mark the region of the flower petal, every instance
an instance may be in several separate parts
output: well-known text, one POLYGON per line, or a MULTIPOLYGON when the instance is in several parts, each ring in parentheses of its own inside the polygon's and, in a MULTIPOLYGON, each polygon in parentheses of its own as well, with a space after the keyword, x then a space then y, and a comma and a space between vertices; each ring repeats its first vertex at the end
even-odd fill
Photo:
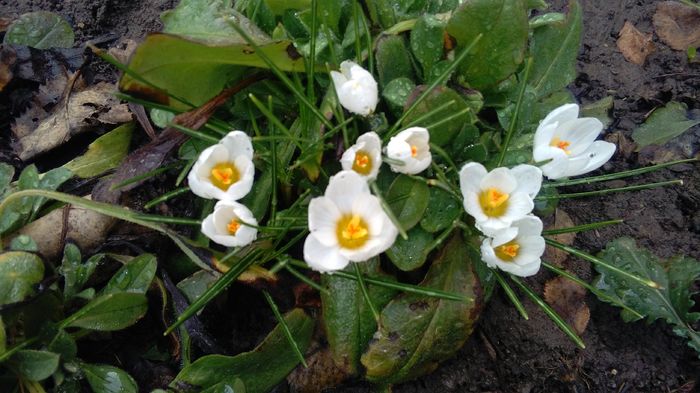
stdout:
POLYGON ((349 260, 341 255, 338 248, 325 246, 319 242, 313 234, 310 234, 305 241, 303 251, 304 255, 304 259, 311 268, 322 273, 331 273, 334 271, 340 270, 347 266, 349 262, 349 260))
POLYGON ((324 197, 318 197, 312 199, 309 204, 308 211, 308 221, 309 231, 314 234, 318 241, 328 247, 337 245, 336 227, 341 214, 337 207, 330 198, 324 197))
POLYGON ((503 220, 511 223, 524 217, 533 211, 534 205, 533 199, 523 192, 513 192, 508 200, 508 206, 504 214, 501 218, 503 220))
MULTIPOLYGON (((549 146, 559 123, 557 122, 545 124, 543 121, 538 127, 535 133, 534 142, 534 146, 535 150, 541 147, 549 146)), ((548 158, 539 158, 535 154, 534 161, 541 161, 548 158)))
POLYGON ((488 218, 484 213, 482 208, 479 202, 478 195, 479 194, 472 192, 463 193, 463 198, 464 200, 463 205, 466 212, 473 217, 477 223, 480 222, 486 221, 488 218))
POLYGON ((543 223, 537 216, 529 215, 513 222, 512 226, 518 229, 518 236, 540 236, 542 232, 543 228, 543 223))
POLYGON ((515 167, 510 170, 511 174, 517 179, 518 185, 514 192, 525 192, 533 199, 539 192, 542 182, 542 171, 538 168, 531 165, 522 164, 515 167))
POLYGON ((599 168, 608 161, 614 154, 616 150, 616 146, 615 144, 603 141, 596 141, 581 155, 588 159, 587 164, 582 168, 577 170, 573 170, 570 176, 576 176, 587 173, 599 168))
POLYGON ((254 151, 250 137, 245 132, 236 130, 227 134, 219 143, 227 148, 229 156, 229 160, 234 161, 239 156, 245 156, 252 160, 254 151))
POLYGON ((603 125, 601 121, 595 118, 580 118, 565 123, 560 126, 560 129, 563 129, 559 137, 564 140, 570 143, 569 151, 572 156, 576 156, 579 155, 589 147, 602 131, 603 125))
POLYGON ((325 192, 325 196, 331 199, 333 203, 337 206, 341 214, 346 214, 352 211, 353 202, 359 194, 369 194, 369 188, 367 182, 360 175, 353 171, 342 171, 331 177, 329 184, 325 192))
POLYGON ((540 124, 540 126, 548 125, 556 122, 561 124, 561 123, 578 118, 579 110, 579 106, 576 104, 565 104, 553 110, 544 118, 540 124))
POLYGON ((482 180, 488 173, 485 168, 481 163, 471 162, 464 165, 460 171, 459 176, 460 182, 460 186, 463 196, 468 192, 479 194, 482 190, 480 185, 482 180))
POLYGON ((511 194, 516 188, 518 184, 517 180, 511 173, 509 169, 504 167, 500 167, 493 170, 483 177, 480 184, 480 190, 486 190, 490 188, 494 188, 504 193, 511 194))

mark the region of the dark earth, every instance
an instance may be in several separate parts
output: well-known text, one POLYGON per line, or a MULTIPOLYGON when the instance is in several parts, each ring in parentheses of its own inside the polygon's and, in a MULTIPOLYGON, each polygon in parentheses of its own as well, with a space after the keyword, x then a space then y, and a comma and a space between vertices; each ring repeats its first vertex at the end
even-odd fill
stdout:
MULTIPOLYGON (((535 305, 524 300, 531 320, 524 321, 504 295, 498 293, 487 306, 472 337, 453 359, 448 360, 432 374, 418 380, 394 387, 396 392, 693 392, 700 383, 700 363, 696 354, 663 323, 624 323, 619 317, 619 310, 602 303, 590 295, 585 299, 591 311, 590 321, 582 336, 587 346, 585 350, 577 349, 535 305)), ((584 37, 578 63, 579 76, 570 89, 582 104, 589 103, 610 95, 614 96, 613 121, 604 138, 618 143, 618 151, 611 162, 603 167, 607 173, 653 164, 661 156, 684 158, 696 157, 700 141, 700 127, 695 127, 663 147, 650 147, 636 153, 630 147, 632 130, 642 123, 651 110, 673 100, 686 103, 696 116, 700 115, 700 63, 689 63, 684 52, 673 51, 654 35, 655 50, 642 67, 626 61, 616 47, 617 34, 627 20, 645 34, 653 33, 652 19, 657 1, 625 0, 581 0, 584 11, 584 37)), ((630 236, 662 258, 683 254, 700 259, 700 172, 697 165, 685 164, 627 181, 616 181, 614 187, 672 179, 683 179, 684 186, 564 201, 560 206, 578 224, 598 220, 623 218, 623 224, 577 235, 574 245, 593 254, 600 251, 608 241, 621 236, 630 236)), ((13 17, 28 11, 49 10, 63 15, 75 29, 77 42, 125 37, 139 40, 148 32, 160 30, 158 15, 178 2, 171 0, 68 0, 62 1, 0 0, 0 16, 13 17)), ((162 328, 155 318, 114 336, 109 347, 105 341, 83 342, 80 355, 87 359, 113 363, 122 366, 136 378, 143 391, 165 386, 177 371, 176 365, 139 357, 143 343, 134 343, 133 337, 156 340, 162 328)), ((275 323, 259 293, 243 287, 230 291, 227 299, 216 299, 222 304, 242 298, 251 307, 247 313, 233 322, 217 323, 214 312, 206 312, 202 317, 211 336, 219 338, 226 353, 250 349, 275 323)), ((0 152, 2 160, 16 162, 7 146, 10 122, 19 109, 11 106, 6 97, 0 95, 0 152)), ((563 265, 586 280, 594 275, 586 262, 569 257, 563 265)), ((363 392, 372 390, 368 385, 357 383, 330 390, 338 392, 363 392)), ((111 68, 93 65, 96 77, 115 80, 116 75, 111 68)), ((552 275, 543 273, 527 282, 538 291, 552 275)), ((551 1, 553 10, 566 10, 566 0, 551 1)), ((566 190, 572 192, 592 189, 582 186, 566 190)), ((275 390, 281 392, 292 390, 285 384, 275 390)))

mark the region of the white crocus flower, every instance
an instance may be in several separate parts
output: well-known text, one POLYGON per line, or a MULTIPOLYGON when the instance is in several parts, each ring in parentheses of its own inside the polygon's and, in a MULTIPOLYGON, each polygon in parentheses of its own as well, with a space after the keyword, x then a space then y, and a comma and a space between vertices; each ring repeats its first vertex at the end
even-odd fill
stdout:
POLYGON ((533 157, 536 162, 552 160, 541 167, 544 175, 551 179, 557 179, 585 174, 599 168, 610 159, 616 150, 616 146, 612 143, 596 140, 603 128, 603 124, 597 118, 578 118, 579 106, 575 104, 566 104, 555 109, 542 120, 535 133, 533 157))
POLYGON ((254 178, 253 149, 250 137, 241 131, 233 131, 228 134, 217 144, 209 147, 202 152, 188 175, 189 186, 193 193, 203 198, 233 201, 241 199, 251 190, 254 178))
POLYGON ((360 136, 355 144, 345 151, 340 160, 343 170, 352 170, 369 180, 374 180, 377 176, 382 162, 381 151, 381 141, 378 135, 374 132, 369 132, 360 136))
POLYGON ((336 92, 338 98, 341 105, 349 111, 364 116, 371 114, 375 109, 378 102, 378 90, 376 81, 368 71, 352 61, 346 60, 341 63, 340 68, 341 72, 333 71, 330 72, 336 92))
POLYGON ((429 137, 429 133, 427 129, 420 127, 410 127, 391 138, 386 148, 387 156, 391 159, 403 163, 403 165, 391 164, 392 171, 408 174, 418 174, 427 168, 431 163, 432 157, 430 152, 429 137))
POLYGON ((239 247, 247 245, 256 239, 257 235, 257 221, 250 210, 246 206, 234 201, 219 201, 215 206, 213 213, 207 216, 202 223, 201 228, 202 233, 218 244, 229 247, 239 247))
POLYGON ((536 167, 529 165, 519 165, 511 169, 503 167, 497 168, 488 173, 482 164, 476 163, 467 163, 460 171, 460 186, 464 201, 464 207, 467 213, 474 217, 477 228, 487 235, 491 235, 503 229, 510 227, 513 222, 522 218, 529 214, 534 208, 533 199, 539 191, 542 183, 542 171, 536 167))
POLYGON ((541 264, 541 257, 545 249, 545 242, 541 234, 543 226, 539 218, 530 215, 513 222, 511 227, 499 231, 495 236, 487 238, 482 242, 481 249, 482 260, 491 268, 496 268, 523 277, 527 277, 537 273, 541 264))
POLYGON ((310 233, 306 239, 303 251, 305 260, 310 267, 320 272, 331 272, 342 269, 351 261, 358 262, 365 261, 387 250, 395 241, 398 231, 382 208, 379 199, 370 193, 366 180, 354 171, 341 171, 330 179, 329 184, 323 196, 311 199, 308 209, 308 223, 310 233))

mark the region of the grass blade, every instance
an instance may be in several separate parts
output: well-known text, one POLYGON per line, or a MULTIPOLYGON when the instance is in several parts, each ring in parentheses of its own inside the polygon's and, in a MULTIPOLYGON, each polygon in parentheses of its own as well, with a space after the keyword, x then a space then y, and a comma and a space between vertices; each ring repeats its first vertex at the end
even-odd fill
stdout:
POLYGON ((273 299, 267 291, 263 290, 263 294, 270 307, 283 330, 288 341, 292 347, 295 353, 305 368, 309 368, 302 353, 290 330, 273 299))
POLYGON ((542 231, 542 236, 551 235, 555 235, 567 233, 576 233, 596 229, 601 228, 607 226, 619 224, 625 221, 621 219, 614 219, 616 220, 601 221, 592 223, 569 227, 564 228, 552 229, 542 231))
POLYGON ((523 98, 529 75, 533 63, 533 59, 531 56, 528 60, 525 68, 523 80, 522 80, 515 109, 513 113, 503 144, 502 143, 499 159, 496 166, 501 166, 505 158, 511 140, 514 133, 517 120, 522 104, 523 98))
POLYGON ((525 320, 529 320, 529 316, 523 305, 513 290, 498 271, 494 269, 493 272, 497 280, 509 299, 513 304, 521 315, 525 320))
POLYGON ((679 179, 674 180, 630 186, 583 192, 576 193, 542 196, 535 197, 536 200, 566 199, 602 195, 619 192, 633 191, 656 188, 673 185, 683 185, 683 181, 679 179))

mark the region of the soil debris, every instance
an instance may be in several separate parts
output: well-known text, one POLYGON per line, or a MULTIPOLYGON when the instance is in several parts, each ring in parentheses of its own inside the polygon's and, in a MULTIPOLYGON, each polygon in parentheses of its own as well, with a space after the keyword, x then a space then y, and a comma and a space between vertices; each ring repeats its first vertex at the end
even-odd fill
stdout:
POLYGON ((619 33, 619 37, 617 41, 618 48, 626 59, 627 60, 635 64, 642 65, 645 63, 647 56, 655 51, 655 46, 652 41, 652 34, 647 35, 641 32, 632 24, 627 20, 619 33))
POLYGON ((686 50, 691 47, 695 48, 700 46, 700 10, 674 1, 659 2, 653 18, 653 22, 656 33, 661 39, 665 43, 675 50, 686 50))
POLYGON ((590 319, 590 310, 584 299, 586 295, 586 289, 580 285, 564 277, 557 277, 546 282, 544 288, 544 299, 575 329, 578 334, 582 334, 585 330, 590 319))

